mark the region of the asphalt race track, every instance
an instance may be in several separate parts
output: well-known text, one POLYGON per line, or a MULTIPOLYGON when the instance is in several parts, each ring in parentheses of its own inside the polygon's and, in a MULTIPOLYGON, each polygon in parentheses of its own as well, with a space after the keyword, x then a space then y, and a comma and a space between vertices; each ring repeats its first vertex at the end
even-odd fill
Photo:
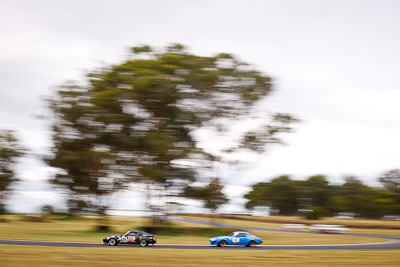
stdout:
MULTIPOLYGON (((153 246, 141 247, 137 245, 130 245, 108 246, 101 243, 88 243, 68 242, 46 241, 13 240, 4 240, 0 239, 0 244, 5 245, 17 245, 63 247, 105 247, 114 249, 117 248, 131 248, 154 249, 209 249, 232 250, 360 250, 371 249, 375 250, 386 249, 400 249, 400 236, 380 235, 358 234, 353 234, 341 233, 340 235, 356 236, 375 237, 390 239, 388 242, 359 244, 346 244, 324 245, 259 245, 253 248, 242 246, 236 246, 220 247, 205 245, 185 245, 163 244, 157 244, 153 246)), ((272 231, 302 233, 311 233, 306 231, 279 229, 272 229, 268 228, 244 226, 228 224, 218 224, 219 226, 235 228, 244 228, 250 230, 272 231)), ((199 220, 188 219, 179 217, 171 217, 172 220, 203 224, 210 224, 210 222, 199 220)))

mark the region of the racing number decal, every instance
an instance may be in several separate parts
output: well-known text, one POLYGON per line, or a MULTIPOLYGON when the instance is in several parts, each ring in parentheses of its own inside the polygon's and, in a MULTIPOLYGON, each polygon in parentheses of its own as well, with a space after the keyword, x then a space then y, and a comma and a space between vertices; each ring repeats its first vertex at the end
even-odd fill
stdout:
POLYGON ((236 238, 232 238, 232 242, 235 243, 239 243, 240 242, 240 238, 234 237, 236 238))
POLYGON ((136 238, 135 236, 128 236, 127 238, 127 242, 135 242, 136 238))

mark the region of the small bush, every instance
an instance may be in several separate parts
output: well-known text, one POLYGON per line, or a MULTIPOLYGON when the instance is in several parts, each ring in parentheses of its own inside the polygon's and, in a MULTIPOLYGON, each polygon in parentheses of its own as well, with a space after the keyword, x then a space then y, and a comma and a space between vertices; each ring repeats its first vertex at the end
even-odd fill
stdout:
POLYGON ((323 217, 327 217, 329 215, 329 211, 326 209, 322 207, 318 207, 318 206, 316 207, 311 207, 311 209, 307 211, 304 211, 300 212, 300 216, 301 216, 308 220, 318 220, 323 217))
POLYGON ((22 219, 25 221, 34 222, 44 222, 46 221, 46 217, 45 216, 37 215, 23 215, 22 219))
POLYGON ((0 203, 0 214, 6 214, 7 212, 7 211, 4 204, 0 203))
POLYGON ((49 205, 44 205, 43 207, 42 205, 41 212, 43 214, 53 214, 55 213, 54 210, 53 206, 49 205))
POLYGON ((110 232, 111 230, 110 226, 106 225, 97 225, 96 228, 96 232, 110 232))

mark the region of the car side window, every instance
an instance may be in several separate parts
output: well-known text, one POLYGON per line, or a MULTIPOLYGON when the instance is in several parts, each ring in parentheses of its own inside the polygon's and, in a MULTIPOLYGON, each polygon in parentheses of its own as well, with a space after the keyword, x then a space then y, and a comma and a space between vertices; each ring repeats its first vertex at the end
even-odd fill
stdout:
POLYGON ((127 235, 130 236, 136 236, 139 234, 136 232, 131 232, 127 235))
POLYGON ((240 237, 246 237, 246 234, 245 233, 241 233, 237 236, 240 237))

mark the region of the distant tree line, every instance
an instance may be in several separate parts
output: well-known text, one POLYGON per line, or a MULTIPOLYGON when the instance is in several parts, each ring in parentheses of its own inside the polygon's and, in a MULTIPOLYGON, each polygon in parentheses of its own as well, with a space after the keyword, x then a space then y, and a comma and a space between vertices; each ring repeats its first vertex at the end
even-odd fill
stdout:
POLYGON ((380 187, 372 187, 365 184, 359 179, 353 176, 349 176, 345 177, 343 185, 331 184, 324 175, 314 175, 305 180, 294 180, 287 176, 282 176, 275 178, 268 182, 263 182, 253 185, 252 190, 244 196, 248 201, 245 206, 250 209, 259 206, 270 206, 275 214, 288 215, 303 215, 309 219, 318 218, 324 216, 331 216, 343 213, 350 213, 357 217, 370 218, 381 218, 386 215, 400 215, 400 169, 387 171, 379 180, 382 186, 380 187))

